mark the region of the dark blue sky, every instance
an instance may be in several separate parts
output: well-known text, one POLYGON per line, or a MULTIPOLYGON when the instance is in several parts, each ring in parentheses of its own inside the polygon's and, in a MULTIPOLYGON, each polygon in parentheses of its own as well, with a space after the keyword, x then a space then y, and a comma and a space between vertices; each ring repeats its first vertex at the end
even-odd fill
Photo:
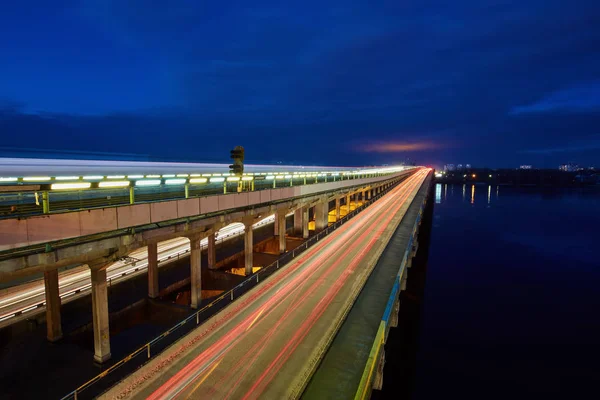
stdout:
POLYGON ((0 130, 4 148, 25 148, 141 154, 172 159, 227 162, 229 147, 245 145, 248 159, 255 161, 358 165, 391 162, 410 157, 421 163, 469 163, 479 166, 513 166, 524 163, 550 167, 570 161, 588 165, 600 162, 600 6, 598 0, 464 1, 300 1, 205 2, 188 0, 164 1, 59 0, 55 1, 3 2, 0 11, 0 130))

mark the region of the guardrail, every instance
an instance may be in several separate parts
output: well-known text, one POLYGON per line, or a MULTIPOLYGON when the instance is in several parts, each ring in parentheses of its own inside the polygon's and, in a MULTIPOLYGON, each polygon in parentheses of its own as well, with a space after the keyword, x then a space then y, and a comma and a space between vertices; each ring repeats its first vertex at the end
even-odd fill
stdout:
POLYGON ((380 360, 380 355, 386 341, 390 326, 390 317, 401 287, 401 280, 405 270, 413 244, 418 232, 418 228, 426 205, 428 196, 426 195, 421 206, 413 227, 412 233, 402 260, 381 321, 368 357, 363 374, 355 395, 353 400, 361 400, 368 399, 371 393, 376 369, 380 360))
POLYGON ((128 373, 132 372, 165 349, 171 344, 195 328, 254 287, 262 280, 266 279, 292 260, 325 237, 340 227, 350 219, 369 206, 399 183, 399 181, 383 192, 366 201, 361 205, 319 233, 309 238, 298 247, 282 255, 279 259, 251 275, 237 286, 219 296, 211 302, 189 316, 152 340, 143 345, 101 373, 78 387, 73 391, 65 396, 61 400, 78 400, 83 398, 81 394, 85 391, 85 398, 92 397, 107 389, 128 373), (124 373, 117 375, 109 375, 119 369, 124 373))

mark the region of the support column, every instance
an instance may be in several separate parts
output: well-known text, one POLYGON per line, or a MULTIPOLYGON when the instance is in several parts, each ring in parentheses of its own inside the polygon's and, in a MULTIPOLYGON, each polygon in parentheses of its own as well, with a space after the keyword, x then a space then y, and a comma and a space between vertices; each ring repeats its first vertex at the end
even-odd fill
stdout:
POLYGON ((150 243, 148 246, 148 296, 153 299, 159 297, 159 287, 158 266, 158 262, 157 243, 150 243))
POLYGON ((208 269, 215 269, 216 267, 216 236, 214 232, 210 234, 209 233, 208 238, 207 256, 208 264, 208 269))
POLYGON ((99 363, 103 363, 111 358, 109 321, 108 300, 106 273, 106 269, 104 268, 91 268, 92 307, 94 340, 94 360, 99 363))
POLYGON ((301 236, 303 232, 303 208, 300 208, 294 211, 294 235, 299 236, 301 236))
POLYGON ((308 222, 309 218, 309 208, 307 207, 303 207, 302 212, 302 237, 306 240, 309 236, 308 222))
POLYGON ((279 235, 279 222, 278 215, 279 214, 275 213, 274 217, 274 235, 277 236, 279 235))
POLYGON ((191 299, 190 303, 192 308, 196 309, 200 307, 202 297, 201 292, 201 236, 195 236, 190 238, 190 261, 191 277, 190 281, 191 285, 191 299))
POLYGON ((276 214, 276 218, 278 221, 278 226, 279 246, 279 250, 280 254, 285 253, 286 249, 286 235, 285 237, 286 229, 286 219, 285 212, 281 212, 276 214))
POLYGON ((45 295, 46 303, 46 313, 47 335, 47 339, 51 342, 56 342, 62 338, 61 313, 60 314, 61 301, 59 293, 58 269, 47 271, 44 272, 45 295))
POLYGON ((245 264, 245 275, 248 276, 252 274, 253 262, 253 231, 252 227, 253 221, 244 221, 245 230, 244 237, 244 242, 245 264))
POLYGON ((327 228, 328 222, 328 204, 326 200, 319 202, 315 207, 315 231, 318 232, 323 230, 327 228))
POLYGON ((340 198, 338 197, 336 197, 335 202, 335 212, 336 222, 339 221, 340 217, 340 198))

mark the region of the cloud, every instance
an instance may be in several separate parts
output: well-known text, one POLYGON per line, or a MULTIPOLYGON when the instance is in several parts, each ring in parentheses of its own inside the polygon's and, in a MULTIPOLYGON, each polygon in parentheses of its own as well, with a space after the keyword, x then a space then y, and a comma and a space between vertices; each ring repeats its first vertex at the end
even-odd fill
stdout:
POLYGON ((356 147, 360 152, 375 153, 392 153, 411 152, 418 151, 435 149, 440 147, 440 145, 432 142, 424 141, 419 142, 379 142, 364 144, 356 147))
POLYGON ((594 81, 586 84, 579 85, 556 91, 536 102, 529 105, 514 107, 510 112, 511 115, 527 114, 534 113, 543 113, 563 111, 570 112, 587 112, 596 110, 600 110, 600 81, 594 81))

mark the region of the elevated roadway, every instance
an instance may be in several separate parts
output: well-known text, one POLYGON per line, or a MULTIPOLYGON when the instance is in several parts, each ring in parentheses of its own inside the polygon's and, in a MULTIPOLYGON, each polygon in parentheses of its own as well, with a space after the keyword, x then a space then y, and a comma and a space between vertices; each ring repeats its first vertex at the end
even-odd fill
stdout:
MULTIPOLYGON (((0 290, 0 328, 23 319, 30 318, 40 313, 45 312, 46 302, 44 279, 42 278, 19 285, 0 290)), ((90 270, 85 264, 65 271, 59 274, 59 291, 62 305, 82 296, 88 295, 91 290, 91 281, 90 270)), ((146 247, 133 252, 127 257, 114 263, 107 267, 107 280, 112 283, 117 283, 137 275, 147 273, 148 265, 148 252, 146 247)), ((185 238, 176 238, 162 242, 157 246, 158 256, 158 266, 161 267, 178 258, 182 255, 189 255, 190 249, 190 242, 185 238)), ((244 224, 234 223, 219 230, 216 235, 216 241, 221 242, 244 234, 244 224)), ((272 214, 253 225, 253 230, 268 224, 273 223, 275 218, 272 214)), ((208 238, 201 240, 201 249, 208 249, 208 238)))
POLYGON ((199 327, 126 379, 104 394, 101 398, 148 398, 152 399, 193 398, 296 398, 301 394, 391 237, 429 173, 429 169, 421 169, 403 181, 371 206, 333 232, 255 289, 199 327))

